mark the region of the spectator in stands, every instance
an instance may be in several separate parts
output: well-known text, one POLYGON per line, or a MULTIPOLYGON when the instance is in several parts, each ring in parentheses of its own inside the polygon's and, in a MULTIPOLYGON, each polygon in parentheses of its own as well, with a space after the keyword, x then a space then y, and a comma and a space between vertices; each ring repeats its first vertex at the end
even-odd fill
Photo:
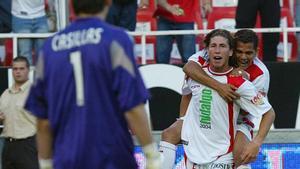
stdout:
MULTIPOLYGON (((169 30, 193 30, 194 28, 195 16, 195 12, 200 12, 200 6, 199 0, 174 1, 169 0, 158 0, 158 7, 154 15, 157 17, 158 27, 157 29, 166 31, 169 30)), ((195 53, 195 35, 191 34, 185 35, 171 35, 157 36, 156 49, 157 63, 166 63, 168 64, 170 60, 170 56, 174 40, 175 39, 182 59, 182 63, 186 63, 189 57, 190 56, 195 53)), ((209 7, 210 1, 205 1, 205 9, 210 9, 209 7)))
MULTIPOLYGON (((280 7, 279 0, 239 0, 236 12, 236 28, 252 28, 255 26, 258 12, 260 14, 261 24, 262 28, 275 27, 279 27, 280 23, 280 7)), ((263 33, 263 61, 276 61, 277 59, 277 46, 279 42, 279 33, 263 33)))
POLYGON ((137 0, 113 0, 113 2, 109 10, 109 12, 106 18, 106 21, 111 24, 114 25, 125 28, 126 29, 130 31, 135 31, 136 25, 136 18, 137 8, 147 8, 147 7, 149 4, 149 0, 140 0, 139 6, 137 3, 137 0))
POLYGON ((31 84, 29 80, 29 63, 26 57, 20 56, 13 59, 12 72, 15 83, 11 87, 5 90, 1 96, 0 101, 0 120, 3 121, 4 127, 2 135, 3 135, 5 139, 3 151, 2 156, 2 169, 39 169, 38 160, 38 155, 36 147, 36 141, 35 137, 36 131, 36 118, 30 113, 23 108, 23 106, 27 97, 31 84))
MULTIPOLYGON (((47 19, 45 12, 45 5, 43 0, 35 1, 37 0, 12 0, 12 29, 14 33, 44 33, 48 32, 48 28, 47 19)), ((34 56, 37 56, 38 51, 41 47, 44 41, 44 40, 39 38, 37 39, 19 39, 18 42, 18 55, 24 56, 28 58, 30 64, 32 65, 33 63, 32 55, 33 49, 35 49, 34 51, 36 55, 34 56)))
POLYGON ((11 19, 12 19, 11 16, 11 0, 1 0, 0 3, 0 33, 6 33, 11 32, 11 25, 12 27, 11 22, 12 22, 11 19))
MULTIPOLYGON (((297 27, 300 27, 300 0, 296 0, 295 3, 296 7, 295 5, 295 13, 294 11, 295 17, 295 22, 297 27)), ((297 38, 298 48, 298 61, 300 61, 300 32, 297 32, 296 34, 297 38)))

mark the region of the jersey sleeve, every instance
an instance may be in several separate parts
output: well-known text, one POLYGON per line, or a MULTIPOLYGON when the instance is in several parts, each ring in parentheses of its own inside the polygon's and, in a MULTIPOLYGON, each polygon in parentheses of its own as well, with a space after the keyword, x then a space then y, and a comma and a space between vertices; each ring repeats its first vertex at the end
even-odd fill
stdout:
POLYGON ((208 64, 208 55, 206 50, 204 49, 202 50, 198 52, 197 52, 191 56, 189 57, 188 61, 192 61, 197 63, 198 64, 202 67, 208 64))
POLYGON ((256 88, 262 95, 267 96, 268 91, 269 87, 269 80, 270 82, 269 74, 264 73, 263 75, 262 73, 262 75, 258 77, 253 81, 252 82, 256 88))
POLYGON ((187 76, 186 76, 183 82, 182 91, 182 95, 187 95, 191 93, 192 93, 192 92, 189 86, 189 80, 187 76))
POLYGON ((261 116, 272 108, 272 107, 268 101, 261 93, 257 91, 255 87, 251 82, 247 81, 245 81, 237 90, 236 92, 240 94, 240 99, 236 100, 237 104, 240 105, 241 108, 246 111, 253 115, 255 117, 259 117, 261 116))
POLYGON ((120 107, 121 112, 126 112, 129 110, 142 103, 145 103, 149 96, 148 91, 145 86, 141 76, 134 59, 133 44, 127 34, 126 34, 122 41, 114 41, 111 43, 110 50, 112 60, 113 78, 113 89, 116 94, 118 104, 120 107))
POLYGON ((43 118, 44 119, 48 118, 48 109, 47 100, 46 96, 44 71, 45 71, 44 63, 44 59, 45 59, 42 53, 43 52, 40 52, 40 56, 38 58, 37 64, 35 70, 35 76, 34 81, 29 92, 25 105, 25 109, 26 109, 39 118, 43 118))

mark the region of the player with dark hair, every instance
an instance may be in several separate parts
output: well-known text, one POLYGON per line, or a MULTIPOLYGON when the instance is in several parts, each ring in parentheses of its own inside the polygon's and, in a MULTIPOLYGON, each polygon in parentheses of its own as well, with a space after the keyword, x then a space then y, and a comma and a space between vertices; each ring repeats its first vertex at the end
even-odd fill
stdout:
POLYGON ((36 145, 36 117, 32 115, 29 111, 26 111, 23 107, 27 97, 30 89, 31 83, 29 79, 30 67, 29 62, 27 58, 23 56, 18 56, 13 59, 12 69, 12 73, 14 84, 4 91, 0 98, 0 120, 1 126, 3 123, 3 133, 0 133, 4 139, 3 149, 2 156, 2 160, 1 164, 3 169, 39 169, 38 156, 36 145))
POLYGON ((150 97, 143 83, 142 79, 135 63, 132 40, 124 30, 114 27, 104 22, 111 0, 72 0, 75 12, 78 17, 72 24, 46 41, 37 63, 35 79, 25 107, 38 117, 37 126, 37 138, 41 169, 51 169, 53 160, 53 168, 58 169, 133 169, 137 168, 133 150, 134 146, 129 129, 136 135, 143 148, 147 162, 146 169, 160 169, 160 157, 156 145, 153 141, 144 106, 145 101, 150 97))
MULTIPOLYGON (((233 150, 235 134, 237 129, 237 119, 241 108, 249 112, 249 116, 258 117, 262 115, 265 117, 262 123, 260 130, 257 135, 250 144, 261 144, 273 122, 275 117, 275 113, 265 97, 258 92, 253 84, 240 76, 235 76, 231 75, 233 67, 229 65, 229 59, 233 53, 233 47, 231 35, 228 31, 219 29, 209 33, 210 36, 207 36, 206 47, 209 58, 207 61, 199 63, 207 75, 222 83, 229 83, 236 87, 236 92, 241 96, 233 102, 227 102, 214 90, 207 86, 201 84, 190 78, 186 78, 186 83, 183 88, 183 95, 190 95, 190 100, 183 123, 181 136, 187 158, 186 165, 187 169, 202 168, 209 168, 213 169, 218 168, 234 168, 233 155, 233 150)), ((245 157, 248 158, 248 153, 245 157)))
MULTIPOLYGON (((256 56, 258 48, 258 38, 254 31, 244 29, 237 31, 234 37, 234 46, 235 60, 238 67, 246 71, 242 72, 248 75, 250 80, 262 95, 266 95, 269 87, 269 73, 266 67, 256 56)), ((273 119, 272 114, 267 113, 261 118, 265 121, 260 124, 264 127, 260 128, 255 141, 249 142, 252 138, 252 129, 255 123, 256 128, 258 129, 260 118, 250 118, 250 119, 243 117, 239 118, 239 124, 237 129, 238 131, 236 135, 233 153, 234 155, 236 166, 248 163, 255 160, 260 146, 263 142, 265 135, 268 131, 268 119, 273 119)), ((184 72, 191 78, 214 89, 226 100, 230 102, 237 98, 234 92, 229 89, 236 89, 231 84, 223 84, 211 78, 202 70, 201 65, 208 60, 208 54, 207 50, 202 50, 191 56, 188 63, 183 68, 184 72)), ((169 166, 174 163, 176 144, 180 143, 180 134, 182 123, 182 119, 180 119, 162 132, 162 140, 160 144, 160 149, 163 153, 165 158, 163 165, 169 166)), ((184 116, 188 102, 188 97, 183 96, 181 103, 180 116, 184 116)))

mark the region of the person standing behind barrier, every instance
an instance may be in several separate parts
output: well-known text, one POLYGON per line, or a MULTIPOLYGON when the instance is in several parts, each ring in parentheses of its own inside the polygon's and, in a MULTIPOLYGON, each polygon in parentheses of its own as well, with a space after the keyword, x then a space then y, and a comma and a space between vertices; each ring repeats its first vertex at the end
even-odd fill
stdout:
POLYGON ((4 125, 2 136, 5 138, 2 156, 2 169, 38 169, 38 155, 36 147, 36 141, 35 137, 36 131, 36 118, 23 108, 24 103, 25 103, 31 84, 29 80, 29 63, 26 57, 20 56, 13 59, 12 72, 13 72, 14 84, 9 88, 5 90, 1 96, 0 101, 0 118, 4 125))
MULTIPOLYGON (((157 17, 158 27, 157 26, 158 31, 179 30, 194 30, 195 16, 195 12, 199 11, 200 5, 199 0, 157 0, 158 7, 153 16, 157 17)), ((189 57, 190 56, 195 53, 195 43, 196 43, 194 34, 188 34, 184 35, 169 35, 157 36, 156 47, 156 51, 157 63, 164 63, 168 64, 170 61, 170 56, 172 49, 174 40, 175 38, 178 48, 179 52, 181 56, 183 63, 186 63, 189 57)))
MULTIPOLYGON (((138 6, 137 4, 137 0, 113 0, 113 2, 109 10, 109 12, 106 18, 106 21, 111 24, 117 26, 125 28, 130 31, 135 31, 136 25, 136 15, 138 6)), ((141 0, 139 4, 139 8, 145 8, 148 6, 149 2, 149 0, 141 0)))
MULTIPOLYGON (((48 31, 48 25, 46 16, 45 11, 45 7, 44 0, 12 0, 12 31, 15 33, 47 33, 48 31)), ((33 48, 34 50, 35 56, 37 56, 38 51, 41 47, 44 41, 44 40, 40 38, 35 39, 37 38, 28 39, 24 38, 26 39, 19 39, 18 42, 18 55, 27 57, 29 61, 29 62, 32 66, 34 63, 32 56, 33 48)))
MULTIPOLYGON (((254 28, 255 24, 256 24, 257 14, 259 13, 261 21, 261 25, 263 28, 274 27, 279 27, 280 25, 280 7, 279 0, 239 0, 238 5, 236 11, 236 18, 235 16, 236 24, 236 28, 254 28)), ((277 59, 277 48, 279 41, 279 37, 280 33, 263 33, 262 37, 263 45, 263 61, 276 61, 277 59)))
POLYGON ((146 169, 160 169, 160 156, 157 146, 153 141, 144 105, 149 96, 137 67, 134 57, 132 40, 124 30, 107 24, 104 20, 112 0, 73 0, 73 6, 77 19, 69 26, 46 41, 40 54, 36 67, 36 77, 27 100, 25 107, 38 117, 37 124, 38 128, 37 137, 41 169, 76 169, 136 169, 137 165, 134 156, 134 147, 128 127, 132 130, 140 142, 147 161, 146 169), (64 46, 66 39, 71 41, 64 46))

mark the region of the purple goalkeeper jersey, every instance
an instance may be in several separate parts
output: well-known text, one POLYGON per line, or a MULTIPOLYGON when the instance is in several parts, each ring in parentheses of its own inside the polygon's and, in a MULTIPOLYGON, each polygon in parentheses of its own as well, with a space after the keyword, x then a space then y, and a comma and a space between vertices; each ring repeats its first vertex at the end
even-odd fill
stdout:
POLYGON ((26 108, 39 118, 48 119, 50 123, 54 138, 53 142, 54 148, 53 157, 55 169, 133 169, 137 167, 134 157, 132 138, 128 130, 128 125, 125 118, 125 112, 146 101, 149 96, 148 92, 144 85, 134 59, 132 40, 124 30, 112 26, 99 19, 99 18, 80 18, 64 30, 47 39, 41 52, 36 66, 35 79, 26 103, 26 108))

